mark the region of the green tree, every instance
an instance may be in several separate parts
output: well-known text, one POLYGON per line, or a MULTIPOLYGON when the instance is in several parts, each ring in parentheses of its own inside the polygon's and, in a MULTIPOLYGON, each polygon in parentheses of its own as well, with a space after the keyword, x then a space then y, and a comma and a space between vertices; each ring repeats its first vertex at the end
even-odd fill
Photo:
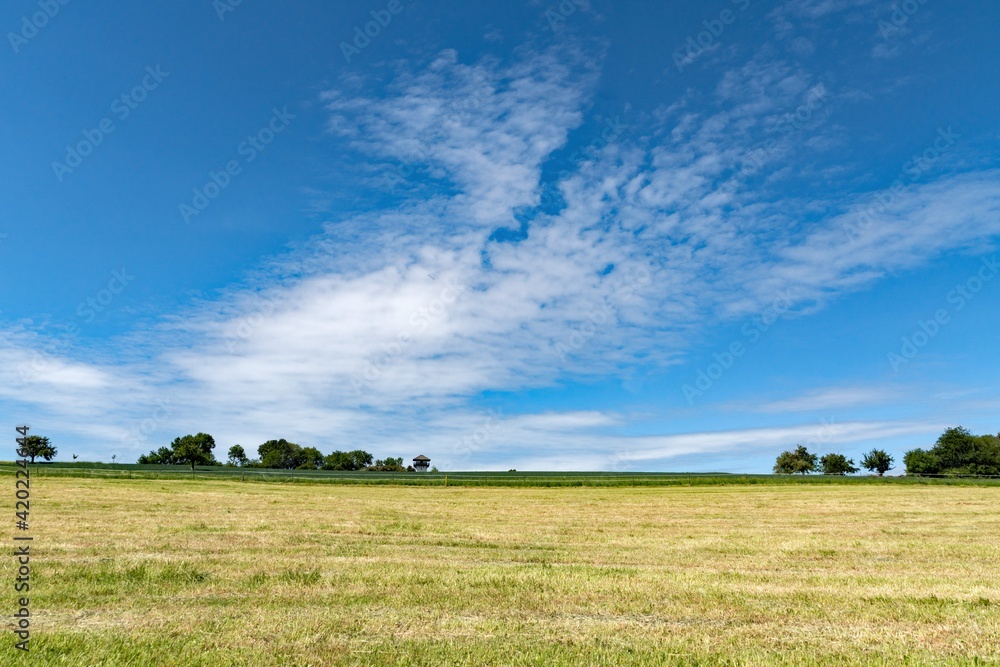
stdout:
POLYGON ((883 476, 885 472, 892 468, 894 458, 883 450, 877 449, 873 449, 862 457, 861 465, 866 469, 873 472, 877 472, 879 476, 883 476))
POLYGON ((920 448, 907 452, 904 456, 904 462, 907 475, 927 475, 940 474, 942 468, 940 458, 932 451, 926 451, 920 448))
POLYGON ((904 458, 908 474, 990 475, 1000 475, 1000 436, 987 435, 975 436, 962 426, 945 430, 930 450, 915 449, 908 452, 904 458))
POLYGON ((793 474, 797 473, 804 474, 815 471, 817 467, 817 456, 808 452, 806 447, 799 445, 795 451, 786 451, 781 453, 777 458, 773 469, 776 474, 793 474))
POLYGON ((406 469, 402 466, 403 461, 402 457, 397 458, 387 457, 384 459, 375 461, 373 465, 369 466, 368 469, 373 471, 388 472, 402 472, 406 469))
POLYGON ((322 453, 318 449, 311 447, 306 447, 301 449, 301 461, 297 468, 314 470, 322 467, 324 460, 322 453))
POLYGON ((248 458, 244 449, 241 445, 237 444, 231 447, 228 452, 228 460, 231 465, 240 467, 245 466, 248 462, 248 458))
POLYGON ((336 450, 325 457, 323 463, 323 469, 327 470, 344 471, 352 471, 357 469, 355 465, 353 457, 349 453, 338 450, 336 450))
POLYGON ((36 457, 40 457, 50 462, 57 454, 57 449, 51 443, 49 438, 36 435, 26 436, 23 444, 19 446, 19 455, 30 457, 31 463, 34 463, 36 457))
POLYGON ((348 453, 353 461, 354 470, 361 470, 373 464, 373 455, 363 450, 354 450, 348 453))
POLYGON ((962 427, 945 429, 935 444, 933 450, 940 461, 943 469, 961 469, 971 464, 975 456, 976 438, 966 429, 962 427))
POLYGON ((969 474, 982 475, 1000 475, 1000 438, 990 435, 983 435, 976 438, 976 444, 971 461, 968 467, 969 474))
POLYGON ((174 462, 180 464, 189 463, 193 472, 196 465, 213 465, 217 464, 212 451, 216 445, 214 439, 211 435, 204 433, 195 434, 176 438, 171 445, 174 462))
POLYGON ((350 471, 362 470, 371 465, 373 461, 373 456, 368 452, 361 450, 356 450, 349 452, 345 452, 337 450, 324 457, 322 467, 327 470, 350 471))
POLYGON ((265 468, 284 469, 295 469, 307 463, 308 458, 303 448, 284 439, 268 441, 258 447, 258 451, 260 458, 260 466, 265 468))
POLYGON ((855 467, 853 459, 847 459, 843 454, 831 453, 822 457, 820 461, 823 474, 830 475, 841 475, 857 473, 859 469, 855 467))
POLYGON ((171 465, 177 463, 175 459, 173 450, 169 447, 161 447, 156 451, 151 452, 147 455, 140 456, 138 460, 138 464, 161 465, 171 465))

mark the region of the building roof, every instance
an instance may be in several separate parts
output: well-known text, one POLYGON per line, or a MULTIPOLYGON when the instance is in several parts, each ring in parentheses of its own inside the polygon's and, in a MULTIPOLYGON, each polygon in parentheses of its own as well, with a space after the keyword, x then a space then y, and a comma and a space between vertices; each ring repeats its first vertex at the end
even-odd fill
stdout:
POLYGON ((414 461, 430 461, 431 459, 423 455, 419 455, 412 460, 414 461))

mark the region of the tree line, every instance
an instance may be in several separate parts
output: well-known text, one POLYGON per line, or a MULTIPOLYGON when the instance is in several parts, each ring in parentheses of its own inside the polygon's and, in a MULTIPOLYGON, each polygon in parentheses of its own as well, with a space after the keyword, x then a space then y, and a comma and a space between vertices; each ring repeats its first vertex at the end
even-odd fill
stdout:
MULTIPOLYGON (((907 475, 953 475, 958 476, 981 475, 1000 475, 1000 435, 974 435, 961 426, 945 430, 930 450, 919 449, 907 451, 903 458, 907 475)), ((854 461, 839 453, 831 453, 820 457, 809 452, 807 448, 800 445, 795 450, 785 451, 778 455, 773 470, 777 474, 804 474, 818 472, 828 475, 845 475, 860 472, 854 461)), ((861 458, 861 467, 881 476, 893 467, 894 457, 880 449, 872 449, 861 458)))
POLYGON ((414 472, 413 466, 403 467, 403 457, 388 457, 376 460, 372 454, 363 450, 337 451, 324 455, 315 447, 303 447, 284 439, 270 440, 257 447, 258 458, 250 459, 241 444, 234 445, 228 450, 228 461, 224 464, 216 459, 213 452, 216 445, 214 438, 205 432, 177 438, 169 445, 139 457, 138 464, 190 465, 193 470, 196 465, 208 466, 219 465, 253 468, 299 470, 414 472))
MULTIPOLYGON (((799 445, 795 450, 782 452, 777 458, 773 470, 776 474, 805 474, 815 472, 820 472, 827 475, 842 475, 858 473, 860 469, 855 465, 854 460, 838 453, 832 453, 819 457, 815 454, 810 453, 806 447, 799 445)), ((894 460, 892 456, 880 449, 874 449, 864 455, 861 461, 861 466, 881 476, 891 468, 894 460)))
POLYGON ((915 449, 907 452, 904 458, 907 474, 922 475, 1000 475, 1000 435, 973 435, 964 427, 948 428, 929 450, 915 449))
MULTIPOLYGON (((412 466, 403 467, 403 459, 391 457, 377 460, 365 450, 337 451, 324 455, 315 447, 304 447, 283 439, 266 441, 257 448, 257 458, 250 459, 242 445, 233 445, 229 450, 226 464, 217 461, 213 452, 216 446, 214 438, 205 432, 176 438, 169 444, 138 458, 139 464, 159 464, 200 465, 224 465, 252 468, 346 471, 413 471, 412 466)), ((907 475, 1000 475, 1000 435, 974 435, 962 426, 945 430, 930 449, 911 449, 903 457, 907 475)), ((804 474, 817 472, 828 475, 845 475, 857 473, 860 469, 853 460, 839 453, 830 453, 821 457, 808 451, 806 447, 798 446, 793 450, 783 452, 777 457, 773 470, 777 474, 804 474)), ((46 436, 32 435, 27 437, 22 448, 34 464, 36 456, 50 462, 57 455, 57 449, 46 436)), ((881 476, 893 467, 894 457, 880 449, 872 449, 861 458, 860 466, 881 476)))

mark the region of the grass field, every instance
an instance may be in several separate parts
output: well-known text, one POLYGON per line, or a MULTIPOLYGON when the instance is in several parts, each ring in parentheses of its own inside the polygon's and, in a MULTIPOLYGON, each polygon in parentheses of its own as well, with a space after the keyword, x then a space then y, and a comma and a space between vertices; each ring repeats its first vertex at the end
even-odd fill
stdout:
MULTIPOLYGON (((699 665, 1000 664, 1000 490, 993 486, 886 484, 819 484, 539 488, 374 486, 258 483, 210 479, 97 479, 46 475, 32 483, 33 583, 33 636, 31 653, 15 652, 9 631, 0 648, 2 665, 213 667, 227 665, 699 665)), ((14 559, 0 562, 5 604, 13 611, 14 559)))

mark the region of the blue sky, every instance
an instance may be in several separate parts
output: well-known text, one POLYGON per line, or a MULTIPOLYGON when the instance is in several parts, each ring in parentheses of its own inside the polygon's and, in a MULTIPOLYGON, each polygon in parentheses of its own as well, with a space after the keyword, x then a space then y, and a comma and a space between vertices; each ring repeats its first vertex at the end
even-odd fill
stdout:
POLYGON ((282 437, 323 450, 364 448, 380 456, 427 455, 444 469, 769 470, 777 453, 798 443, 855 457, 875 445, 896 454, 930 443, 947 425, 998 432, 1000 177, 997 6, 974 1, 730 0, 708 3, 598 2, 444 3, 425 0, 296 4, 187 0, 154 7, 18 1, 5 5, 0 128, 0 253, 6 286, 0 306, 0 415, 51 437, 64 457, 130 461, 186 432, 210 431, 223 451, 282 437))

